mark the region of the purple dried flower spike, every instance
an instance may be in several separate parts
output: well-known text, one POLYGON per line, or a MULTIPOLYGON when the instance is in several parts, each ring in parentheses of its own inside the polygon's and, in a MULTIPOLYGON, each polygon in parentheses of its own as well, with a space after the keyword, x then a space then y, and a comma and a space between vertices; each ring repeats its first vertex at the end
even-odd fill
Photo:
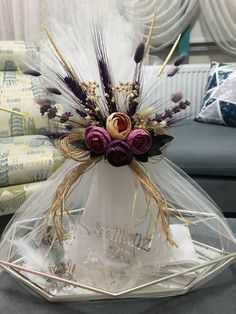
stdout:
POLYGON ((185 101, 180 101, 179 104, 176 105, 169 109, 166 109, 165 113, 156 115, 155 120, 156 121, 159 123, 163 121, 164 120, 168 119, 172 119, 174 115, 182 110, 185 110, 190 104, 191 103, 187 100, 185 101))
POLYGON ((171 67, 171 68, 167 70, 167 76, 170 77, 174 76, 179 70, 179 68, 177 67, 171 67))
POLYGON ((176 66, 177 66, 181 65, 187 56, 187 54, 185 53, 183 53, 175 59, 174 64, 176 66))
POLYGON ((145 48, 145 44, 144 42, 140 42, 136 49, 134 56, 134 60, 136 64, 140 63, 142 60, 144 56, 145 48))
POLYGON ((26 69, 28 70, 23 71, 24 74, 33 76, 37 77, 41 75, 41 73, 35 70, 31 69, 26 69))
POLYGON ((51 87, 47 87, 46 90, 51 93, 57 95, 61 95, 61 93, 57 88, 51 87))
POLYGON ((71 112, 66 112, 62 114, 60 118, 60 123, 64 123, 68 122, 69 118, 72 116, 71 112))

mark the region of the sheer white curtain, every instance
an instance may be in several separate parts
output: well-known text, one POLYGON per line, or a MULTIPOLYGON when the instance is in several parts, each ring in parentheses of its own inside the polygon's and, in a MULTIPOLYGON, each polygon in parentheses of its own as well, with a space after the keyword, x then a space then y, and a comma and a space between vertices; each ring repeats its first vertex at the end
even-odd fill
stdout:
POLYGON ((70 24, 72 11, 75 16, 80 0, 0 0, 0 40, 29 40, 37 43, 41 40, 44 26, 48 24, 53 17, 65 25, 70 24))
POLYGON ((199 2, 204 19, 214 40, 219 47, 226 53, 236 57, 236 0, 198 0, 199 2))
MULTIPOLYGON (((125 13, 128 19, 134 19, 145 28, 147 34, 152 18, 152 14, 156 6, 157 10, 157 21, 154 30, 151 45, 154 50, 159 50, 169 45, 175 40, 179 33, 185 30, 187 26, 191 25, 194 21, 200 9, 201 9, 205 21, 214 40, 218 46, 228 54, 236 56, 236 0, 136 0, 109 0, 112 1, 118 1, 120 8, 123 4, 126 8, 125 13)), ((48 24, 53 17, 65 25, 72 24, 80 7, 80 0, 0 0, 0 40, 29 40, 37 43, 41 40, 43 32, 43 26, 48 24)), ((102 2, 104 0, 97 0, 102 2)))
MULTIPOLYGON (((48 24, 51 18, 55 18, 65 25, 70 24, 73 19, 76 18, 76 13, 79 8, 80 0, 0 0, 0 40, 32 40, 36 43, 40 41, 42 34, 43 26, 48 24)), ((122 2, 126 9, 127 19, 136 19, 138 23, 144 27, 148 28, 152 19, 152 14, 156 6, 158 13, 157 24, 154 29, 152 45, 156 49, 160 49, 168 45, 175 40, 179 33, 185 29, 193 20, 198 8, 198 0, 118 0, 120 7, 122 2)))
POLYGON ((129 2, 130 3, 135 1, 135 11, 131 8, 129 12, 128 10, 129 17, 135 17, 146 29, 147 34, 151 22, 154 9, 157 8, 157 20, 154 29, 151 44, 153 50, 159 50, 164 48, 170 44, 176 39, 179 34, 185 30, 187 26, 191 25, 195 20, 195 18, 199 11, 199 7, 198 0, 130 0, 126 0, 124 5, 129 6, 129 2))

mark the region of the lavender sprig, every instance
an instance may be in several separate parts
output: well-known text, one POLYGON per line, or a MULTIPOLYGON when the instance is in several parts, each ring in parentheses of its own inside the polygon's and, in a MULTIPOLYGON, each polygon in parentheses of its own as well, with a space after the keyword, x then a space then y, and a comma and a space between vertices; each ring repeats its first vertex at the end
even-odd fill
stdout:
POLYGON ((65 112, 61 115, 60 119, 60 123, 64 123, 68 122, 69 118, 74 115, 71 114, 71 112, 65 112))
POLYGON ((172 119, 174 115, 178 113, 182 110, 185 110, 190 104, 191 103, 187 100, 185 101, 181 101, 176 105, 170 108, 165 110, 165 113, 159 114, 156 115, 155 120, 156 121, 159 123, 167 119, 172 119))

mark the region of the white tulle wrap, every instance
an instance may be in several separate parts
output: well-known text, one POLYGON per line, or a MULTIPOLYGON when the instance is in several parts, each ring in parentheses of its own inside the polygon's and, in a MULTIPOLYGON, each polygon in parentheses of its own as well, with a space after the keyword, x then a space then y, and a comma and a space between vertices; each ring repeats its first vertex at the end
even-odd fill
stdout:
MULTIPOLYGON (((60 169, 30 198, 25 202, 9 224, 2 237, 0 256, 3 260, 14 261, 22 258, 29 268, 47 273, 51 273, 53 269, 60 269, 60 265, 69 265, 73 270, 73 279, 85 284, 115 292, 130 288, 162 273, 172 273, 198 265, 199 261, 194 246, 193 240, 198 241, 228 252, 234 252, 236 248, 236 241, 220 211, 198 186, 185 174, 165 158, 156 164, 147 163, 143 165, 153 181, 165 196, 170 208, 175 208, 187 213, 188 225, 170 214, 170 229, 177 246, 172 246, 168 244, 162 232, 160 222, 157 227, 149 250, 142 250, 149 247, 143 243, 135 247, 127 245, 127 238, 119 236, 123 231, 123 235, 138 234, 144 239, 150 220, 150 216, 146 215, 147 203, 143 192, 128 165, 117 169, 103 160, 83 175, 82 179, 73 186, 69 197, 66 203, 67 208, 72 211, 70 220, 65 213, 64 222, 67 238, 61 245, 55 238, 50 244, 46 245, 42 242, 45 223, 45 217, 50 206, 55 192, 66 174, 76 163, 72 161, 66 161, 60 169), (114 228, 119 228, 120 233, 113 233, 113 238, 109 236, 114 228), (82 214, 73 214, 73 209, 83 209, 82 214)), ((151 212, 154 218, 157 210, 154 205, 151 212)), ((41 282, 43 278, 37 277, 37 282, 41 282)), ((136 241, 141 242, 140 237, 136 237, 136 241)))

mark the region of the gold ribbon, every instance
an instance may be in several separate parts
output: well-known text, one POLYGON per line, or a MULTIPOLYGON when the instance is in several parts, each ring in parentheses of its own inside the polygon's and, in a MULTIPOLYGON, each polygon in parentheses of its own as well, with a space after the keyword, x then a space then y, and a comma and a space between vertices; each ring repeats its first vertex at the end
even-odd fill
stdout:
POLYGON ((70 218, 69 211, 66 207, 66 200, 74 184, 81 178, 83 174, 94 166, 98 162, 102 159, 102 157, 90 158, 89 152, 80 149, 72 148, 71 143, 75 141, 83 138, 82 134, 70 134, 61 139, 59 143, 59 148, 63 156, 67 159, 71 159, 79 162, 79 164, 69 171, 57 189, 52 201, 52 204, 47 213, 45 221, 45 233, 47 237, 47 233, 49 222, 52 218, 52 231, 60 242, 64 241, 65 235, 63 225, 63 216, 65 212, 70 218))
MULTIPOLYGON (((58 188, 53 198, 51 207, 50 207, 45 220, 45 232, 47 237, 47 232, 49 223, 52 219, 52 230, 61 243, 65 238, 65 234, 63 226, 63 216, 65 212, 70 217, 68 209, 66 207, 66 201, 74 185, 82 176, 86 172, 103 159, 103 156, 92 158, 90 157, 90 153, 81 149, 73 148, 71 143, 84 138, 82 133, 78 134, 71 134, 66 136, 60 140, 59 148, 62 154, 66 159, 71 159, 80 163, 69 171, 58 188)), ((159 219, 160 219, 163 232, 168 242, 173 245, 177 245, 171 235, 169 228, 168 210, 167 203, 164 196, 142 168, 139 163, 133 160, 129 167, 133 172, 137 178, 145 194, 147 201, 147 215, 150 210, 150 199, 154 200, 158 209, 157 217, 153 217, 153 225, 154 225, 151 236, 151 240, 154 237, 159 219)))
MULTIPOLYGON (((170 232, 169 227, 169 222, 167 202, 166 202, 165 198, 158 188, 151 180, 149 177, 141 167, 138 162, 134 161, 132 161, 132 162, 129 166, 130 168, 134 173, 136 175, 143 190, 148 199, 153 199, 157 206, 158 210, 157 218, 156 216, 154 219, 154 227, 151 235, 150 238, 153 239, 157 226, 157 224, 160 217, 162 229, 167 241, 172 245, 176 245, 177 246, 170 232)), ((150 211, 150 200, 148 203, 146 214, 147 216, 149 209, 150 211)))

